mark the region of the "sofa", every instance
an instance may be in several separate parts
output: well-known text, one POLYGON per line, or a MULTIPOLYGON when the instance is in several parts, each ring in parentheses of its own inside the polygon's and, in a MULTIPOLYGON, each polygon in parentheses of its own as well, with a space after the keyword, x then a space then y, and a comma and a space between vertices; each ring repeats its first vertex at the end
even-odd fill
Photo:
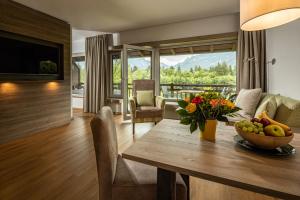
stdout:
MULTIPOLYGON (((275 120, 282 123, 294 128, 299 129, 300 129, 300 101, 288 97, 282 96, 278 94, 273 94, 263 93, 260 98, 257 108, 266 101, 266 99, 273 97, 275 98, 277 104, 277 108, 273 118, 275 120)), ((229 125, 231 125, 238 121, 245 119, 250 119, 256 116, 253 115, 251 116, 243 114, 243 112, 239 112, 236 117, 229 117, 228 119, 229 121, 229 125)))
MULTIPOLYGON (((285 124, 295 129, 300 130, 300 101, 287 97, 279 95, 272 94, 262 93, 258 103, 257 108, 263 103, 265 102, 265 100, 271 97, 275 97, 277 103, 277 107, 275 115, 273 118, 277 121, 285 124)), ((165 113, 164 118, 173 119, 179 119, 179 117, 176 112, 176 110, 178 107, 177 103, 173 102, 167 102, 165 106, 165 113)), ((255 116, 251 116, 246 114, 243 114, 243 112, 239 112, 235 117, 228 117, 229 123, 227 124, 232 125, 237 121, 239 121, 243 119, 249 119, 255 116)))

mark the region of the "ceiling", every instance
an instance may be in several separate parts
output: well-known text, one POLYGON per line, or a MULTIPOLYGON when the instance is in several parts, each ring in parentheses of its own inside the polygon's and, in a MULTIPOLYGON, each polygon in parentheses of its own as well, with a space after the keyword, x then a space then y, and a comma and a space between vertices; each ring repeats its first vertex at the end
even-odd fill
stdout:
POLYGON ((69 22, 73 28, 79 29, 110 32, 115 32, 152 26, 208 17, 236 13, 239 11, 239 0, 15 0, 15 1, 46 13, 53 16, 69 22))
POLYGON ((73 29, 72 34, 72 41, 76 41, 81 40, 87 37, 90 37, 98 35, 105 34, 104 32, 92 31, 83 30, 79 30, 73 29))

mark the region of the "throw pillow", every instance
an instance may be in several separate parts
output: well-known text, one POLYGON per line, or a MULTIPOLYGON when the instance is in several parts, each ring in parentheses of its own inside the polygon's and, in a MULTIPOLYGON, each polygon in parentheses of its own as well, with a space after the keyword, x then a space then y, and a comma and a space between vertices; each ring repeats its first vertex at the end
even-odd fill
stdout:
POLYGON ((151 90, 141 90, 136 92, 137 94, 137 104, 140 106, 153 106, 154 104, 154 100, 153 91, 151 90))
POLYGON ((277 109, 277 104, 276 99, 273 95, 273 97, 271 97, 266 100, 264 100, 264 102, 258 106, 257 111, 256 109, 255 117, 258 118, 260 114, 264 111, 266 111, 269 116, 269 117, 273 119, 275 116, 277 109))
POLYGON ((263 91, 259 88, 257 89, 242 89, 239 93, 236 99, 236 106, 237 106, 243 110, 243 112, 253 117, 256 111, 256 109, 260 100, 262 92, 263 91))

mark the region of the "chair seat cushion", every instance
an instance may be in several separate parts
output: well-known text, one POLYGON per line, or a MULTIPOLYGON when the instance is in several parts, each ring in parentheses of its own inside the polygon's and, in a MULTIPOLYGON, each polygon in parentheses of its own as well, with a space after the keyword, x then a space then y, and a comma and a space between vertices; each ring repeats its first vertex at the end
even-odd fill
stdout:
MULTIPOLYGON (((113 200, 156 200, 156 195, 157 173, 157 168, 139 163, 131 161, 124 159, 119 155, 118 159, 115 179, 113 185, 113 200)), ((187 189, 185 184, 180 175, 177 175, 176 195, 178 200, 186 200, 187 193, 187 189)))
POLYGON ((138 106, 136 112, 136 117, 139 118, 144 118, 161 117, 162 115, 162 109, 158 108, 159 107, 149 106, 138 106))

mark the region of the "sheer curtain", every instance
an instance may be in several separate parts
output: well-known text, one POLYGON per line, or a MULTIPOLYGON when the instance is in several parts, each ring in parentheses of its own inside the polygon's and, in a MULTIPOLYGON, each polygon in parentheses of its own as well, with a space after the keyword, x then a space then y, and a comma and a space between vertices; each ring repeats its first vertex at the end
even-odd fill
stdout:
POLYGON ((84 102, 84 112, 97 113, 105 104, 107 98, 109 94, 110 82, 111 78, 110 71, 108 49, 112 44, 112 34, 107 34, 105 35, 101 35, 93 37, 86 38, 86 50, 85 54, 86 64, 86 71, 87 69, 86 76, 85 93, 84 102))
POLYGON ((237 54, 238 58, 237 79, 237 90, 243 89, 247 89, 262 88, 263 91, 266 91, 266 82, 267 84, 266 75, 266 35, 265 31, 259 31, 249 32, 240 30, 238 37, 238 50, 237 54))

